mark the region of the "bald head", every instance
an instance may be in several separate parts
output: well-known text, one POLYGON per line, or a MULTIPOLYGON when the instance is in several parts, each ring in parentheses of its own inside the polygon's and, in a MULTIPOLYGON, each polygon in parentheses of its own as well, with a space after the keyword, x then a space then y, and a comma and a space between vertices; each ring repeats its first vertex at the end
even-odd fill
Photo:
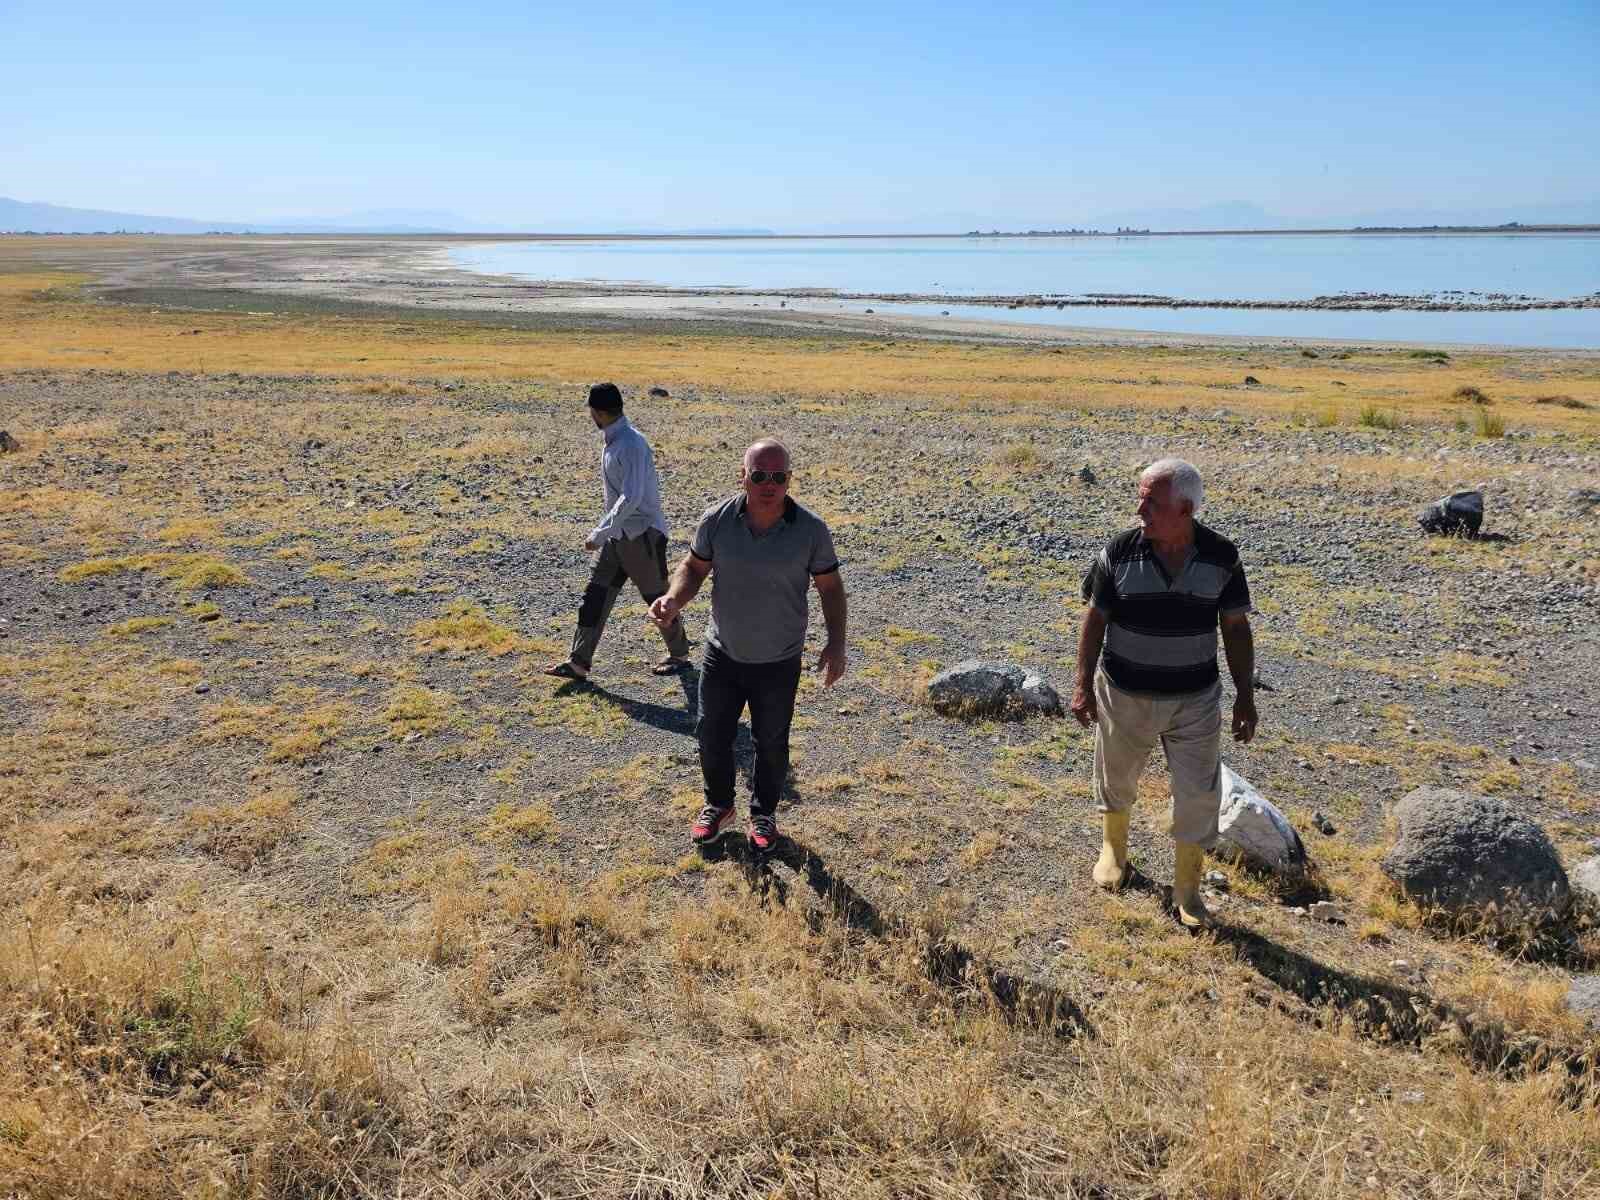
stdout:
POLYGON ((755 469, 772 470, 788 470, 790 463, 790 457, 786 445, 776 438, 765 438, 755 442, 745 452, 741 463, 746 471, 755 469))

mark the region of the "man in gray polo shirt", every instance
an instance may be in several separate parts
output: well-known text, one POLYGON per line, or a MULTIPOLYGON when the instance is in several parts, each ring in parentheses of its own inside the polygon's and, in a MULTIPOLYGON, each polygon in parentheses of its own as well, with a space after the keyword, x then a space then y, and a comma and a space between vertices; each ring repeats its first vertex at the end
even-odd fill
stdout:
POLYGON ((663 630, 670 627, 707 577, 714 574, 711 620, 700 678, 698 736, 706 803, 691 829, 691 841, 703 846, 731 833, 734 821, 734 743, 741 712, 748 703, 756 754, 749 840, 756 851, 767 853, 777 845, 776 805, 788 772, 789 736, 808 621, 807 593, 813 584, 818 590, 828 636, 816 666, 830 688, 846 671, 846 597, 830 533, 822 519, 787 496, 791 473, 788 452, 781 442, 764 438, 745 451, 740 471, 741 492, 707 510, 694 533, 689 554, 674 574, 669 591, 651 605, 651 615, 663 630))

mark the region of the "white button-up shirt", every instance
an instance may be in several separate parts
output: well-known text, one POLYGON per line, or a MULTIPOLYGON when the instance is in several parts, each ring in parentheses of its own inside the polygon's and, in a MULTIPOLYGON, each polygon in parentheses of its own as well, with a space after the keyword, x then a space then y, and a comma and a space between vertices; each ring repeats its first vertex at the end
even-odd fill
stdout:
POLYGON ((636 538, 652 527, 666 535, 670 532, 661 505, 658 477, 649 443, 623 415, 604 429, 604 443, 601 455, 601 472, 606 513, 588 539, 598 545, 617 537, 636 538))

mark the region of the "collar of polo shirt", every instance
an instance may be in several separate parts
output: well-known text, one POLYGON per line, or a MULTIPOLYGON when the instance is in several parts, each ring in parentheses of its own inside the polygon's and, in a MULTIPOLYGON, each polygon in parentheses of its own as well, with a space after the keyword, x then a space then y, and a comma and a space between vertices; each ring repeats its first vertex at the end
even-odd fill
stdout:
MULTIPOLYGON (((784 500, 783 520, 791 524, 795 523, 797 519, 797 506, 792 497, 786 496, 784 500)), ((747 497, 741 493, 736 500, 735 512, 742 518, 746 515, 747 505, 747 497)))

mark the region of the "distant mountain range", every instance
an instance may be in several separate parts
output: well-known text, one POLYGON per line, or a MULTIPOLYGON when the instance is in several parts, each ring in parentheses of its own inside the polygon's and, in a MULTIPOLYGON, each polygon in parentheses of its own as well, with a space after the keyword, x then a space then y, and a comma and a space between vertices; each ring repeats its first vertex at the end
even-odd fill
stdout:
POLYGON ((815 233, 841 235, 892 231, 909 234, 961 232, 975 230, 1010 232, 1077 229, 1109 232, 1124 228, 1157 232, 1316 229, 1351 229, 1362 227, 1496 226, 1514 222, 1526 225, 1600 224, 1600 201, 1582 204, 1470 209, 1396 209, 1313 217, 1277 215, 1253 203, 1236 202, 1189 208, 1126 209, 1083 216, 1074 213, 1036 214, 1022 219, 969 210, 945 211, 920 215, 893 223, 860 221, 832 223, 811 228, 815 233))
MULTIPOLYGON (((1032 229, 1087 229, 1109 231, 1124 228, 1155 231, 1210 230, 1225 231, 1321 228, 1463 226, 1600 224, 1600 200, 1584 204, 1468 209, 1390 209, 1332 217, 1298 218, 1277 216, 1252 203, 1236 202, 1192 208, 1129 209, 1081 218, 1057 215, 1024 221, 1002 219, 970 210, 932 213, 897 221, 835 222, 786 231, 821 235, 906 233, 959 233, 976 229, 1014 232, 1032 229)), ((577 225, 570 221, 514 226, 489 224, 446 211, 403 209, 370 210, 337 217, 299 217, 253 222, 206 220, 77 208, 0 198, 0 233, 145 233, 178 234, 229 233, 301 234, 576 233, 700 236, 767 236, 775 231, 756 227, 697 228, 577 225)))
MULTIPOLYGON (((67 207, 0 197, 0 233, 155 233, 159 234, 252 233, 275 234, 355 233, 376 234, 497 233, 517 232, 542 233, 591 231, 592 227, 575 227, 569 222, 522 228, 483 223, 446 211, 399 209, 373 210, 336 217, 302 217, 252 222, 196 219, 67 207)), ((636 228, 614 227, 595 231, 622 234, 732 235, 767 236, 774 231, 762 228, 636 228)))

